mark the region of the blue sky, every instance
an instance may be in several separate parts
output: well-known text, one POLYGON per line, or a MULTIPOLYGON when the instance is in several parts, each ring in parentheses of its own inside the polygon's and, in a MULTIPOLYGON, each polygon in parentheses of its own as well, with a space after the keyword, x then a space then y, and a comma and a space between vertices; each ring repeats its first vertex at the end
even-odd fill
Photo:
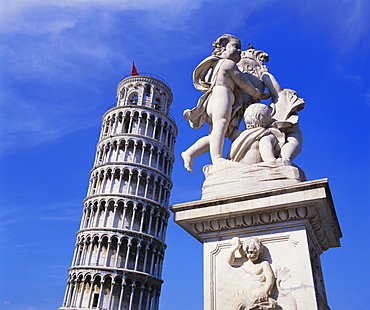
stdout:
MULTIPOLYGON (((191 75, 197 64, 212 52, 212 42, 223 33, 230 33, 240 38, 246 49, 248 42, 270 54, 269 68, 283 87, 297 90, 307 103, 300 120, 304 138, 303 152, 294 160, 305 172, 309 180, 328 178, 343 235, 341 248, 330 249, 321 256, 329 305, 335 310, 362 309, 370 296, 369 253, 369 219, 370 129, 369 25, 370 7, 368 0, 257 0, 194 1, 158 0, 154 1, 94 0, 1 0, 0 41, 1 47, 0 114, 1 168, 0 241, 0 310, 48 310, 57 308, 61 305, 79 223, 99 135, 102 114, 115 102, 115 89, 120 80, 129 73, 133 59, 139 72, 155 73, 169 83, 174 95, 171 113, 179 127, 171 204, 200 199, 203 178, 202 166, 210 162, 208 154, 196 159, 193 175, 184 170, 179 154, 208 130, 192 130, 182 118, 182 111, 195 105, 200 93, 192 86, 191 75)), ((171 221, 167 233, 167 248, 163 273, 164 282, 159 309, 202 309, 202 245, 171 221)))

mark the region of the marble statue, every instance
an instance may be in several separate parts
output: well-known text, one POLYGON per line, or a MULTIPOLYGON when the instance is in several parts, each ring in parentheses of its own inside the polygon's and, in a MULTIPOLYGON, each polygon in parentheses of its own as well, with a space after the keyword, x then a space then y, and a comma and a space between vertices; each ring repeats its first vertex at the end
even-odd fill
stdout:
POLYGON ((298 112, 304 108, 305 103, 303 99, 299 97, 296 91, 289 89, 282 89, 280 85, 272 74, 268 72, 264 72, 262 78, 271 95, 271 101, 270 105, 273 110, 272 114, 273 120, 273 127, 278 128, 286 135, 285 143, 282 147, 280 155, 281 158, 292 161, 302 150, 303 137, 298 122, 298 112))
POLYGON ((251 276, 250 285, 245 296, 242 296, 242 301, 238 300, 235 310, 258 310, 256 309, 271 310, 276 309, 277 303, 271 296, 271 292, 275 284, 275 278, 274 273, 269 262, 261 258, 261 254, 263 251, 263 246, 259 239, 255 237, 251 237, 245 241, 244 248, 242 243, 238 237, 234 237, 232 240, 232 246, 229 253, 229 264, 233 267, 239 267, 243 268, 246 274, 251 276))
MULTIPOLYGON (((264 98, 271 97, 270 103, 272 119, 270 127, 279 129, 285 137, 284 143, 280 145, 281 149, 275 158, 291 161, 301 152, 303 139, 301 131, 298 122, 298 112, 304 108, 305 103, 303 99, 299 97, 296 91, 288 89, 283 89, 277 81, 275 77, 270 73, 268 67, 263 63, 269 60, 268 54, 262 51, 256 50, 250 45, 248 50, 242 52, 241 59, 238 64, 239 69, 245 74, 247 74, 254 85, 260 89, 268 88, 264 94, 264 98)), ((248 103, 243 105, 247 107, 252 103, 246 94, 242 100, 248 103)), ((239 134, 236 130, 234 136, 240 135, 240 129, 239 134)), ((236 149, 235 145, 231 148, 236 149)))
POLYGON ((279 159, 283 161, 292 161, 302 150, 302 134, 298 122, 298 111, 304 108, 304 100, 298 96, 295 91, 288 89, 283 89, 264 63, 269 59, 268 54, 262 51, 256 50, 250 44, 247 51, 240 52, 240 41, 232 35, 223 35, 215 41, 213 55, 201 62, 195 70, 193 76, 193 82, 196 88, 205 93, 199 100, 197 106, 191 110, 184 110, 184 118, 189 121, 192 128, 199 129, 206 121, 210 126, 210 134, 200 139, 182 153, 185 168, 192 173, 193 158, 210 151, 212 165, 222 158, 222 151, 225 137, 229 138, 233 143, 227 159, 249 165, 279 159), (260 110, 266 114, 268 110, 262 108, 259 99, 267 99, 270 98, 271 118, 268 125, 249 127, 243 132, 238 128, 245 110, 250 106, 256 104, 255 111, 260 110), (258 143, 250 144, 253 137, 258 139, 258 143))
POLYGON ((246 130, 243 131, 238 128, 238 136, 232 144, 227 157, 233 161, 249 165, 251 165, 263 162, 269 162, 276 161, 280 153, 281 147, 285 141, 285 136, 278 128, 270 127, 272 122, 271 108, 264 104, 260 103, 256 103, 251 105, 245 110, 244 119, 246 130))
POLYGON ((212 56, 208 57, 198 65, 193 74, 193 83, 196 89, 205 93, 200 98, 196 107, 190 110, 188 109, 184 111, 184 119, 189 121, 192 128, 198 129, 205 123, 209 123, 210 134, 197 140, 195 143, 182 153, 185 168, 192 173, 192 162, 194 158, 206 152, 210 151, 211 159, 213 164, 222 157, 224 138, 228 137, 233 141, 233 132, 238 127, 243 113, 242 108, 242 99, 241 90, 249 95, 254 102, 258 102, 262 96, 261 91, 253 85, 248 76, 240 71, 236 64, 241 60, 241 43, 239 39, 229 34, 225 34, 218 38, 213 45, 214 49, 212 56))

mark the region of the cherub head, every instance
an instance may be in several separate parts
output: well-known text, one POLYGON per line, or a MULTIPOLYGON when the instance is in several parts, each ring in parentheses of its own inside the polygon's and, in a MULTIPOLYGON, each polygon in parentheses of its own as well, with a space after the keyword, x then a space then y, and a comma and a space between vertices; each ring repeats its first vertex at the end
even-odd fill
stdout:
POLYGON ((238 63, 237 65, 239 69, 241 72, 251 74, 255 76, 259 79, 262 80, 262 75, 263 73, 268 71, 268 67, 265 64, 265 62, 268 62, 269 58, 268 54, 260 50, 256 50, 253 48, 249 48, 246 50, 241 52, 241 59, 238 63))
POLYGON ((258 127, 264 127, 266 128, 270 126, 272 121, 271 114, 271 108, 264 104, 260 103, 254 103, 256 104, 251 104, 245 111, 244 116, 244 120, 246 128, 246 129, 250 129, 258 127))
POLYGON ((253 262, 254 261, 258 260, 259 256, 263 251, 263 246, 259 239, 255 237, 251 237, 244 242, 245 248, 245 254, 248 259, 253 262))
POLYGON ((229 59, 233 60, 235 63, 239 62, 241 58, 240 53, 241 55, 241 43, 239 39, 232 35, 228 34, 224 34, 216 40, 217 41, 213 43, 214 50, 212 54, 212 55, 219 56, 229 59))

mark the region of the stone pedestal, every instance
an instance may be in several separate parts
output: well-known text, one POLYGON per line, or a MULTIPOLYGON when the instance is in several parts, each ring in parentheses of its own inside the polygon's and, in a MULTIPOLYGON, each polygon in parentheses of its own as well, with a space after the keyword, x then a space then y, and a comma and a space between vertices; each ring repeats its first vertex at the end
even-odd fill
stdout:
POLYGON ((202 169, 206 178, 203 184, 202 191, 202 199, 219 198, 221 193, 227 193, 227 195, 235 195, 247 192, 256 191, 262 189, 266 190, 299 183, 306 180, 304 172, 297 166, 290 161, 286 161, 281 160, 274 162, 264 162, 253 165, 247 165, 226 160, 213 165, 207 165, 202 169))
POLYGON ((308 181, 272 189, 256 191, 244 194, 207 199, 174 205, 170 208, 174 213, 175 222, 204 244, 204 310, 237 310, 241 300, 253 299, 252 292, 259 282, 242 267, 232 267, 229 263, 228 258, 232 244, 231 239, 238 236, 242 242, 252 236, 258 237, 264 246, 263 259, 269 263, 275 275, 276 281, 271 296, 279 304, 275 309, 300 310, 330 309, 327 302, 320 260, 320 254, 331 247, 340 247, 341 232, 335 211, 327 179, 308 181))

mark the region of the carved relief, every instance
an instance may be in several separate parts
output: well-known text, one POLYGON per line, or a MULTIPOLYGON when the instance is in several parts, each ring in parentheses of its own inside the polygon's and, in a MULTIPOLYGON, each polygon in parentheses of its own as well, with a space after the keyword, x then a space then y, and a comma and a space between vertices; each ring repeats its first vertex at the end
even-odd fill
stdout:
POLYGON ((261 257, 263 250, 263 246, 259 239, 255 237, 251 237, 244 242, 244 248, 243 244, 237 236, 232 239, 232 246, 229 255, 228 263, 233 267, 239 267, 243 266, 243 269, 250 279, 249 280, 250 286, 235 299, 232 309, 239 310, 255 310, 259 309, 264 310, 272 310, 277 309, 277 301, 271 297, 272 290, 275 285, 276 278, 269 262, 261 257))
MULTIPOLYGON (((297 310, 297 303, 292 293, 292 288, 283 288, 281 284, 291 278, 290 269, 286 267, 274 266, 270 263, 271 259, 269 252, 262 243, 259 238, 251 237, 243 242, 236 236, 231 241, 231 247, 225 248, 226 260, 229 265, 234 269, 238 270, 237 277, 234 276, 234 282, 239 284, 234 286, 235 292, 231 296, 227 309, 234 310, 280 310, 284 309, 297 310)), ((277 241, 286 241, 290 237, 286 237, 277 241)), ((211 309, 221 309, 219 304, 211 309)), ((219 251, 222 246, 217 246, 219 251)), ((224 304, 222 309, 226 309, 224 304)))

